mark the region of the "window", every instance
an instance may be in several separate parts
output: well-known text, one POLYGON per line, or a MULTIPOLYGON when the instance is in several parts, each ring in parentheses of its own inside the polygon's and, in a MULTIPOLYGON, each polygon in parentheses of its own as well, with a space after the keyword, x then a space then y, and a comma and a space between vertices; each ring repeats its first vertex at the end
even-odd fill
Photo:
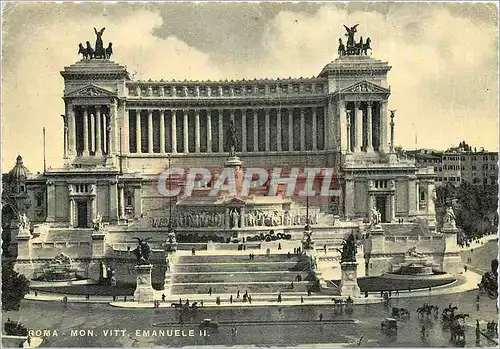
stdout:
POLYGON ((420 193, 420 201, 425 201, 425 193, 426 192, 422 191, 420 193))

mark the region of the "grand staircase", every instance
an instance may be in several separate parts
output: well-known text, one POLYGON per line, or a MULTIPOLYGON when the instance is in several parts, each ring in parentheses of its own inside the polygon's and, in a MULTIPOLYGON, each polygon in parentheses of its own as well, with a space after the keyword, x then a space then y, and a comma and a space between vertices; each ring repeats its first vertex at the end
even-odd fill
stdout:
POLYGON ((262 293, 297 292, 303 293, 307 291, 309 281, 296 281, 299 274, 302 280, 306 280, 307 272, 298 270, 298 256, 283 254, 256 254, 254 259, 250 260, 248 251, 219 251, 219 254, 209 254, 205 251, 199 251, 194 255, 178 250, 175 263, 170 272, 170 294, 175 295, 198 294, 207 294, 211 288, 213 294, 236 294, 239 289, 241 296, 246 290, 250 294, 262 293))

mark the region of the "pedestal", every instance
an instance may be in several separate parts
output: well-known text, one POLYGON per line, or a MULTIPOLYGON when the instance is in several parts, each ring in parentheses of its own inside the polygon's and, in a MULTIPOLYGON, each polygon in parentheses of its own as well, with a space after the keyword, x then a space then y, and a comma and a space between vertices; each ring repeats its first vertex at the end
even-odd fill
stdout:
POLYGON ((341 273, 342 271, 341 281, 339 289, 341 296, 360 297, 360 289, 357 282, 357 268, 358 262, 341 262, 341 273))
POLYGON ((229 156, 225 163, 225 167, 235 167, 240 166, 243 164, 238 156, 229 156))
POLYGON ((460 256, 459 251, 457 240, 457 235, 459 230, 454 224, 445 223, 441 231, 444 236, 444 241, 443 258, 441 268, 441 270, 450 274, 457 274, 463 271, 463 262, 460 256))
POLYGON ((154 290, 151 283, 151 272, 153 267, 150 263, 149 265, 140 265, 134 266, 137 274, 137 284, 136 289, 134 293, 134 300, 137 302, 150 302, 155 299, 154 294, 154 290))

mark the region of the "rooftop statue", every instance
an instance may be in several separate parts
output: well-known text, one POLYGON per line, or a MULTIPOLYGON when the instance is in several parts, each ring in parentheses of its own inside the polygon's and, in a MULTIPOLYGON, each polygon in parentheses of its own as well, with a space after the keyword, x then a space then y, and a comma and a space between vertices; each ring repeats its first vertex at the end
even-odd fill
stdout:
POLYGON ((371 50, 371 39, 368 37, 365 42, 361 36, 359 43, 355 39, 355 34, 357 31, 357 26, 360 24, 356 24, 355 26, 349 27, 345 25, 344 26, 347 32, 345 35, 348 39, 345 47, 340 37, 339 42, 338 52, 339 56, 352 55, 367 55, 368 50, 372 51, 371 50))
POLYGON ((92 48, 90 41, 86 41, 86 46, 79 42, 79 47, 78 54, 82 55, 83 59, 98 59, 96 58, 105 59, 109 59, 113 52, 112 47, 112 43, 110 42, 107 48, 105 48, 102 39, 102 35, 105 30, 104 26, 99 32, 94 26, 94 31, 96 36, 95 47, 96 48, 92 48))

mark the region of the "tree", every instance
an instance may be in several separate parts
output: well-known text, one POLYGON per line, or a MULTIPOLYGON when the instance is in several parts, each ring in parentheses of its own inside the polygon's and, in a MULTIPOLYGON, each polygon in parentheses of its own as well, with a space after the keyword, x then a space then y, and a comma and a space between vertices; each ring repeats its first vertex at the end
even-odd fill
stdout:
POLYGON ((29 291, 29 280, 25 276, 18 273, 14 270, 14 262, 10 260, 2 262, 2 310, 5 311, 19 310, 20 305, 21 301, 24 297, 29 291))

